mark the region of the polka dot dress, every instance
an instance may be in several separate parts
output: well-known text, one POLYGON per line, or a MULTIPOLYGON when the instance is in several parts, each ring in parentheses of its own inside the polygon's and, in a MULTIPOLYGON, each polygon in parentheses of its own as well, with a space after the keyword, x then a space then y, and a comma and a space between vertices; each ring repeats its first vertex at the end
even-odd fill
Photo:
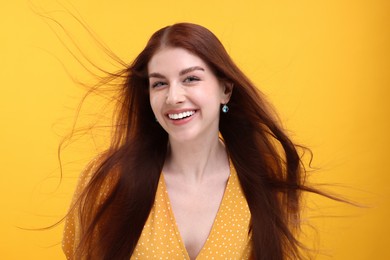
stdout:
MULTIPOLYGON (((231 167, 231 173, 217 214, 208 238, 196 259, 198 260, 209 259, 249 259, 252 247, 249 229, 251 215, 246 200, 244 196, 234 167, 231 167)), ((155 202, 152 208, 137 245, 131 259, 190 259, 180 235, 169 200, 165 182, 162 174, 161 174, 156 194, 155 202)), ((75 249, 80 241, 80 231, 77 222, 77 211, 69 215, 65 222, 65 227, 63 237, 63 249, 67 259, 73 259, 73 254, 75 249)), ((86 185, 90 178, 87 174, 82 174, 77 188, 75 194, 76 199, 86 185)))
MULTIPOLYGON (((250 214, 248 205, 244 196, 235 170, 231 167, 231 172, 221 204, 208 238, 196 259, 200 260, 205 259, 249 259, 251 251, 251 238, 249 234, 250 214)), ((190 259, 180 235, 170 204, 165 182, 162 173, 161 175, 156 195, 155 203, 152 209, 131 259, 190 259)))

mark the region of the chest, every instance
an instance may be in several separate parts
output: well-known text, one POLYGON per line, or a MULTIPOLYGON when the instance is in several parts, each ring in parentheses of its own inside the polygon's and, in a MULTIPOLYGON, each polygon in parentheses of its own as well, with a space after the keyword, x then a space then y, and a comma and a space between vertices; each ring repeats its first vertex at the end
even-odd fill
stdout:
POLYGON ((224 194, 226 187, 226 182, 221 182, 197 187, 188 187, 184 185, 176 185, 171 187, 167 184, 167 192, 172 209, 173 214, 182 239, 190 258, 195 258, 201 250, 208 238, 211 231, 224 196, 224 194))
POLYGON ((164 259, 195 259, 199 260, 215 258, 220 259, 249 259, 252 250, 251 237, 249 231, 251 214, 237 177, 233 171, 226 185, 222 185, 222 189, 202 189, 197 192, 186 187, 181 190, 170 190, 169 196, 167 186, 162 176, 160 180, 156 194, 155 201, 131 259, 159 258, 164 259))

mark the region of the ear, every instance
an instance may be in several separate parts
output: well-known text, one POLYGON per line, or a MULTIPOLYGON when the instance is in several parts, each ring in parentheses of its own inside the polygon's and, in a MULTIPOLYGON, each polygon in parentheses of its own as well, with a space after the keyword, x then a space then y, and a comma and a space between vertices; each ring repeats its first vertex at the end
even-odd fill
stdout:
POLYGON ((225 81, 221 83, 222 87, 221 100, 221 104, 227 104, 229 101, 233 91, 233 86, 235 85, 231 82, 225 81))

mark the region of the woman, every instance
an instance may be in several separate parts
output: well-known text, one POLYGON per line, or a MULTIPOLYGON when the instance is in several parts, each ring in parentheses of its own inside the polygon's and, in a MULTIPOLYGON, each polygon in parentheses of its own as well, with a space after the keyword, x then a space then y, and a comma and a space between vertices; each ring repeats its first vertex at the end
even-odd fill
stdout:
POLYGON ((67 217, 63 245, 65 253, 69 259, 138 259, 153 258, 182 259, 204 259, 208 257, 223 259, 293 259, 300 258, 301 243, 296 239, 300 225, 300 191, 318 192, 303 185, 304 171, 297 148, 285 134, 261 94, 233 62, 218 39, 207 29, 196 24, 180 23, 158 30, 151 38, 145 48, 128 68, 115 76, 125 78, 118 105, 115 134, 108 150, 94 161, 82 175, 73 204, 67 217))

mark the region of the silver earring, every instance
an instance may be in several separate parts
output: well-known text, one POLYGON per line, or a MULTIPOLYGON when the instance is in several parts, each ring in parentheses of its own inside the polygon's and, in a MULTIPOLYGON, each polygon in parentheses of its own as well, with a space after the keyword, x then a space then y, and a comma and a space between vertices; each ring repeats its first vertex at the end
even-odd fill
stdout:
POLYGON ((227 104, 224 104, 222 107, 222 111, 223 113, 227 113, 229 110, 229 106, 228 108, 227 104))

